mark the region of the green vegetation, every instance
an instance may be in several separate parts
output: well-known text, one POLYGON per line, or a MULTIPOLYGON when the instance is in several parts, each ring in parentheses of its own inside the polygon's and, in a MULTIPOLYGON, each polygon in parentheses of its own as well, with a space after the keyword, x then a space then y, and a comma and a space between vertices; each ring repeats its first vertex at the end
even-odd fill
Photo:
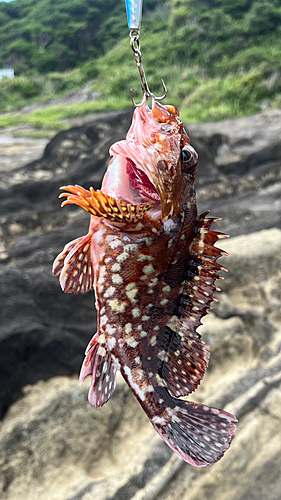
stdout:
MULTIPOLYGON (((240 116, 260 112, 262 103, 280 107, 281 98, 281 0, 184 0, 147 0, 144 4, 144 16, 142 25, 141 42, 144 65, 150 88, 156 94, 161 93, 161 78, 165 80, 169 93, 169 102, 179 106, 183 119, 193 121, 207 121, 240 116)), ((133 88, 136 100, 141 97, 139 77, 129 44, 124 1, 108 0, 17 0, 13 3, 0 3, 0 62, 3 67, 13 66, 19 76, 13 80, 6 79, 0 82, 0 111, 10 111, 32 102, 47 101, 79 88, 92 79, 91 91, 100 92, 99 100, 68 106, 57 106, 25 115, 17 114, 0 117, 0 126, 18 123, 33 123, 38 128, 51 127, 60 128, 66 125, 59 120, 92 112, 123 108, 130 105, 129 88, 133 88)))
POLYGON ((31 124, 38 129, 43 129, 41 128, 60 130, 68 127, 67 123, 60 122, 62 120, 86 115, 90 113, 105 112, 109 110, 117 110, 125 108, 127 105, 128 101, 118 99, 117 98, 99 101, 91 101, 78 104, 73 104, 66 107, 65 105, 59 105, 40 110, 40 109, 28 114, 18 113, 4 115, 0 116, 0 127, 7 127, 19 124, 31 124))

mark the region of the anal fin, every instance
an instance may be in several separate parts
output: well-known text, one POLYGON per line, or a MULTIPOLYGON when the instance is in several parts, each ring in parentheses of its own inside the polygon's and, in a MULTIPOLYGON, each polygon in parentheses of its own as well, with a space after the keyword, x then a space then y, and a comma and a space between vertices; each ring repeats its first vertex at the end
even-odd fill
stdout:
POLYGON ((85 236, 77 239, 67 244, 55 260, 53 266, 53 274, 59 277, 62 289, 67 293, 86 293, 94 288, 94 272, 91 253, 91 240, 92 236, 90 233, 85 236))
POLYGON ((99 335, 95 334, 87 349, 85 358, 81 368, 79 381, 80 385, 88 375, 92 375, 92 383, 88 394, 88 398, 91 405, 98 408, 104 405, 110 398, 115 390, 116 382, 116 368, 112 359, 111 353, 106 351, 105 345, 99 342, 99 335))

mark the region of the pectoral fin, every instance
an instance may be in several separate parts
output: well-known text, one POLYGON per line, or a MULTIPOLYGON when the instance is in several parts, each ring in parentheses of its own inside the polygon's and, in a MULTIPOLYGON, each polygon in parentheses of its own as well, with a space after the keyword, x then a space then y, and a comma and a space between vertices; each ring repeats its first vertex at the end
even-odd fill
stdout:
POLYGON ((120 200, 114 199, 100 191, 96 191, 91 187, 87 190, 78 185, 73 186, 64 186, 59 188, 70 192, 63 192, 60 196, 60 198, 64 197, 68 198, 62 203, 62 206, 69 204, 75 204, 81 207, 92 215, 105 218, 113 222, 129 222, 136 223, 143 218, 144 214, 152 207, 154 203, 149 203, 134 205, 125 200, 120 200))
POLYGON ((67 244, 55 260, 53 266, 53 274, 59 278, 62 289, 67 293, 86 293, 94 288, 94 271, 92 262, 91 247, 91 240, 92 236, 90 233, 85 236, 77 239, 67 244))

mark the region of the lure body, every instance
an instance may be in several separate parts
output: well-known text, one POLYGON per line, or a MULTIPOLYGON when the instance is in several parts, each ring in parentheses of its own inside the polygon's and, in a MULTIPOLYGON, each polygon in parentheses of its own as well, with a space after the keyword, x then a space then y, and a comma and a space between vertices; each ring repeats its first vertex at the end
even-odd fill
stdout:
POLYGON ((128 26, 130 30, 139 30, 141 25, 142 9, 142 0, 125 0, 126 6, 127 16, 128 22, 128 26))
POLYGON ((54 262, 54 274, 58 276, 64 292, 85 293, 94 287, 98 314, 98 330, 89 344, 81 371, 80 382, 88 375, 92 375, 92 383, 89 393, 89 402, 96 407, 101 407, 111 396, 115 387, 116 371, 119 370, 142 406, 156 430, 167 444, 186 461, 194 466, 201 467, 214 463, 222 457, 235 433, 235 417, 225 411, 180 399, 195 390, 205 373, 210 355, 210 347, 202 341, 196 330, 211 304, 220 266, 215 260, 224 253, 213 244, 224 235, 209 230, 215 220, 197 214, 194 181, 197 169, 198 157, 190 142, 176 109, 153 101, 152 111, 145 103, 135 110, 133 121, 126 139, 113 145, 110 152, 113 156, 104 178, 101 191, 87 190, 79 186, 68 186, 62 195, 68 199, 62 204, 73 203, 81 206, 91 214, 89 234, 68 244, 54 262))

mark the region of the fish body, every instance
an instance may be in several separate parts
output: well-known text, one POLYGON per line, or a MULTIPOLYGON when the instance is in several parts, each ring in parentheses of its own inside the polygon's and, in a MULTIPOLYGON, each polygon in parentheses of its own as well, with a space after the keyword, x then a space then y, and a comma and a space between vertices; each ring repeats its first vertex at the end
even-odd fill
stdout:
POLYGON ((115 389, 116 371, 119 370, 148 416, 153 426, 167 444, 186 461, 194 466, 201 467, 214 463, 221 458, 229 446, 236 429, 234 416, 225 411, 180 399, 194 391, 204 376, 210 355, 210 347, 202 341, 197 329, 210 306, 221 266, 215 261, 224 252, 213 245, 224 236, 209 229, 216 219, 206 218, 207 213, 197 216, 194 183, 198 161, 197 153, 191 146, 176 108, 153 102, 151 110, 146 103, 136 108, 131 127, 125 140, 114 144, 110 151, 112 158, 104 178, 101 191, 87 190, 79 186, 67 186, 62 196, 67 198, 64 203, 80 205, 92 215, 88 234, 68 244, 54 262, 53 270, 65 292, 82 293, 95 289, 98 318, 98 331, 89 343, 80 376, 81 383, 87 375, 92 375, 92 383, 89 393, 89 402, 96 407, 100 407, 109 400, 115 389))

